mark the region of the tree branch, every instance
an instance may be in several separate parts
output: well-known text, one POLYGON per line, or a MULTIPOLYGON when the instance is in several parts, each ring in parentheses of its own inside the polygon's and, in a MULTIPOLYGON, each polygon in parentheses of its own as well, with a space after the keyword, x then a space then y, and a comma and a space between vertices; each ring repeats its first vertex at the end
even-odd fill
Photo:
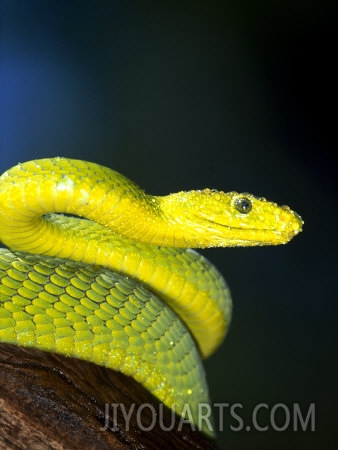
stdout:
POLYGON ((162 424, 169 428, 173 421, 172 412, 165 407, 162 414, 153 414, 160 410, 159 401, 133 379, 122 374, 87 362, 26 348, 0 343, 0 448, 21 449, 105 449, 174 449, 217 449, 212 442, 186 424, 179 430, 180 417, 175 416, 175 425, 172 431, 164 431, 162 424), (123 406, 112 407, 112 404, 123 404, 127 415, 134 407, 129 423, 123 415, 123 406), (109 422, 104 416, 107 407, 109 422), (141 430, 148 427, 149 431, 141 430))

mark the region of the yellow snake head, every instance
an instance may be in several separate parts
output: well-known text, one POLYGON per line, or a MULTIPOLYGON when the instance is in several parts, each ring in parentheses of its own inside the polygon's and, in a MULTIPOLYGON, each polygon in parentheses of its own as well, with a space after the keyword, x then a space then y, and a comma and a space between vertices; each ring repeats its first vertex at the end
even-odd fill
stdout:
POLYGON ((230 246, 274 245, 287 243, 302 230, 303 221, 299 215, 287 206, 280 206, 263 198, 257 197, 251 194, 233 192, 225 193, 217 190, 206 189, 186 192, 182 192, 159 198, 161 207, 165 207, 166 214, 171 217, 172 222, 179 225, 182 230, 182 235, 194 234, 194 245, 199 247, 230 246))

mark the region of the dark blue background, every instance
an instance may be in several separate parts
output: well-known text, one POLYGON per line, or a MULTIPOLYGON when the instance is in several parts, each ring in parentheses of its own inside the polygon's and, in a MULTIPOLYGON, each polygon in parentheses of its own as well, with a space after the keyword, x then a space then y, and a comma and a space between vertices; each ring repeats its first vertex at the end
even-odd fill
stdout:
MULTIPOLYGON (((225 276, 231 288, 234 300, 234 317, 228 337, 222 347, 206 364, 213 402, 242 403, 243 411, 237 410, 248 422, 253 408, 260 403, 293 405, 299 403, 304 414, 313 402, 316 406, 316 432, 270 431, 231 431, 229 425, 239 425, 225 412, 224 431, 219 434, 219 445, 228 449, 335 449, 333 437, 338 418, 335 400, 337 396, 337 245, 337 192, 333 126, 336 122, 333 97, 337 76, 334 66, 336 58, 333 40, 335 19, 334 2, 298 1, 254 1, 172 4, 161 2, 63 1, 1 1, 1 129, 0 168, 2 172, 19 161, 58 155, 94 161, 119 170, 152 194, 165 194, 179 190, 204 187, 251 192, 290 206, 304 217, 304 232, 286 247, 215 249, 204 252, 225 276)), ((268 424, 268 417, 264 412, 259 416, 261 426, 268 424)))

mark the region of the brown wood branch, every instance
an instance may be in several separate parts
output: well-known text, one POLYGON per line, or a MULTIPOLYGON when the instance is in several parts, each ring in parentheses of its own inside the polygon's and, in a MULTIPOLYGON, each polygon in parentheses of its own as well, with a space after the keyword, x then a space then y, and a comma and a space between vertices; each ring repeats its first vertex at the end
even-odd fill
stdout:
POLYGON ((159 411, 160 405, 157 399, 131 378, 117 372, 82 361, 30 349, 0 343, 0 449, 7 449, 125 449, 216 449, 215 445, 198 432, 193 430, 186 424, 179 430, 180 419, 176 416, 173 431, 163 431, 162 422, 168 429, 173 422, 171 411, 164 407, 163 414, 154 415, 153 411, 159 411), (124 404, 126 415, 135 404, 129 423, 124 417, 122 407, 118 406, 114 408, 111 404, 124 404), (109 427, 106 431, 105 410, 109 404, 109 427), (137 415, 138 407, 145 404, 141 417, 137 415), (149 431, 145 431, 141 428, 149 427, 149 431), (152 425, 155 417, 157 422, 152 425), (114 409, 117 414, 114 418, 114 409))

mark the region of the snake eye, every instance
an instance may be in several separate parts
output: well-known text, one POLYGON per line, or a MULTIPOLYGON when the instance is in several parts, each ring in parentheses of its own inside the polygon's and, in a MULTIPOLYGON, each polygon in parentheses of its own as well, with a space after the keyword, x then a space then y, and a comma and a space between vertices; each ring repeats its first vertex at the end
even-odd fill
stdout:
POLYGON ((235 203, 235 206, 238 211, 243 214, 245 214, 249 213, 252 209, 252 205, 251 201, 247 198, 246 197, 242 197, 238 199, 237 199, 235 203))

